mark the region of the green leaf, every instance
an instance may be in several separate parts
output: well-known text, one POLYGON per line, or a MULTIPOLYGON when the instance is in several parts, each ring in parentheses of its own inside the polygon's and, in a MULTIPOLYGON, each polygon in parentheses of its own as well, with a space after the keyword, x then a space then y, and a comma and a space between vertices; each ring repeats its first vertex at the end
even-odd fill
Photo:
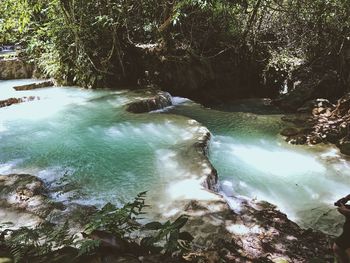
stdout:
POLYGON ((144 247, 149 247, 153 245, 155 240, 154 239, 153 237, 145 237, 141 240, 140 245, 144 247))
POLYGON ((184 215, 182 215, 176 219, 172 225, 172 227, 177 228, 175 229, 180 229, 187 223, 188 219, 188 217, 184 215))
POLYGON ((159 222, 153 221, 155 222, 146 223, 148 224, 144 225, 144 229, 149 230, 157 230, 162 228, 164 226, 159 222))

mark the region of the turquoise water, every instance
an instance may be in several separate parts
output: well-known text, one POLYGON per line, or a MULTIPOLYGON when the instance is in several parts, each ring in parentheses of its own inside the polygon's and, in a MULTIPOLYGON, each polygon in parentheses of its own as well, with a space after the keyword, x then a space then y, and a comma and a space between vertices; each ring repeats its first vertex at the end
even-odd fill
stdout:
POLYGON ((120 204, 132 199, 139 192, 148 190, 149 202, 160 207, 181 195, 196 193, 190 186, 178 182, 185 178, 192 178, 203 171, 188 165, 191 155, 184 161, 180 156, 196 139, 201 132, 201 126, 190 119, 194 119, 208 128, 214 134, 210 147, 210 159, 219 173, 221 193, 225 195, 233 209, 240 210, 232 196, 269 201, 277 206, 291 218, 305 227, 311 227, 335 234, 341 222, 341 218, 332 206, 334 201, 347 194, 350 184, 350 162, 334 148, 328 146, 306 147, 288 145, 278 133, 283 126, 280 114, 272 109, 251 101, 222 106, 216 109, 208 109, 186 99, 174 98, 175 106, 169 108, 164 111, 137 115, 128 113, 124 109, 125 105, 142 95, 126 91, 96 91, 84 90, 74 87, 48 88, 31 91, 14 92, 12 86, 34 81, 32 80, 15 81, 0 81, 0 99, 8 97, 39 96, 40 100, 15 105, 5 108, 0 108, 0 174, 11 173, 29 173, 37 175, 42 178, 53 188, 66 184, 75 190, 62 193, 56 197, 62 200, 99 205, 109 201, 120 204))
POLYGON ((207 127, 213 134, 210 150, 210 158, 219 173, 222 194, 226 196, 233 209, 239 210, 232 196, 248 197, 249 199, 266 200, 276 205, 292 219, 304 227, 310 227, 322 230, 329 233, 337 233, 343 220, 333 205, 334 201, 349 193, 350 180, 350 164, 349 159, 341 155, 336 148, 323 145, 311 147, 307 146, 295 146, 287 144, 278 133, 285 125, 281 120, 282 116, 272 109, 267 107, 257 107, 250 102, 222 107, 218 110, 205 108, 189 101, 167 112, 174 114, 179 114, 195 119, 207 127), (265 114, 255 114, 261 111, 265 114))
MULTIPOLYGON (((140 95, 125 91, 91 91, 70 87, 48 88, 14 93, 20 97, 27 94, 39 96, 40 100, 15 105, 5 108, 0 108, 0 173, 30 173, 39 176, 54 187, 60 182, 68 183, 74 188, 79 189, 79 193, 73 192, 61 194, 59 198, 97 205, 102 204, 108 201, 120 204, 132 199, 137 194, 142 191, 150 191, 149 198, 161 198, 170 182, 180 175, 187 173, 186 169, 178 169, 177 154, 185 145, 190 144, 194 140, 199 125, 191 122, 188 118, 157 113, 135 115, 124 111, 124 105, 140 95)), ((17 81, 2 81, 0 85, 0 93, 6 94, 17 81)))

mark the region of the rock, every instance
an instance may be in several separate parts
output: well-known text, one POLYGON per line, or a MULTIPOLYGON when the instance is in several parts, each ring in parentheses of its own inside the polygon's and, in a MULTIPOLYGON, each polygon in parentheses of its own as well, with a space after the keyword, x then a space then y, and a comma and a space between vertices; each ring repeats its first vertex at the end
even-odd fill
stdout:
POLYGON ((39 97, 31 96, 27 97, 17 98, 11 98, 4 100, 0 100, 0 108, 10 106, 14 104, 18 104, 23 102, 27 102, 41 99, 39 97))
POLYGON ((346 137, 344 136, 350 135, 349 133, 350 129, 350 125, 346 122, 342 122, 339 126, 339 135, 342 137, 346 137))
POLYGON ((144 113, 156 110, 159 110, 172 105, 172 99, 169 93, 161 91, 156 91, 156 94, 150 97, 138 100, 134 102, 132 102, 126 105, 126 110, 133 113, 144 113))
POLYGON ((285 128, 279 133, 283 136, 287 136, 287 137, 296 135, 300 132, 299 129, 291 127, 287 127, 289 128, 285 128))
POLYGON ((19 86, 15 86, 13 87, 16 91, 20 91, 29 90, 37 89, 41 88, 54 86, 54 84, 52 80, 50 80, 46 81, 37 83, 33 83, 19 86))
POLYGON ((33 65, 22 60, 17 58, 13 59, 4 59, 0 60, 0 79, 20 79, 31 78, 33 75, 34 67, 33 65))
POLYGON ((302 112, 309 112, 310 108, 313 106, 309 104, 309 101, 312 101, 316 107, 320 107, 325 108, 329 106, 327 100, 319 99, 319 102, 317 102, 316 98, 322 97, 328 99, 333 99, 341 95, 344 91, 342 87, 341 83, 339 83, 339 78, 336 72, 332 70, 328 70, 321 73, 317 73, 308 66, 301 68, 295 72, 293 74, 294 83, 299 83, 296 85, 287 94, 283 94, 279 99, 275 100, 275 104, 284 110, 294 112, 299 109, 302 112))
POLYGON ((53 209, 53 208, 48 201, 47 192, 42 181, 34 176, 26 174, 12 174, 10 175, 0 175, 0 198, 1 206, 24 211, 35 215, 41 218, 45 218, 53 209))
POLYGON ((350 139, 349 137, 345 137, 341 139, 337 145, 341 152, 342 153, 348 155, 350 155, 350 139))
MULTIPOLYGON (((281 119, 287 121, 294 123, 297 122, 299 126, 311 126, 311 128, 303 129, 301 133, 307 135, 307 143, 311 144, 315 144, 326 141, 337 145, 343 154, 350 155, 349 147, 350 125, 349 127, 350 119, 350 92, 338 100, 338 101, 335 107, 326 100, 316 100, 307 103, 313 105, 317 104, 317 107, 313 109, 312 113, 313 117, 309 115, 309 119, 303 123, 302 121, 297 121, 297 117, 292 117, 299 115, 286 116, 281 119)), ((287 138, 287 141, 293 144, 304 144, 304 138, 298 135, 294 135, 287 138)))
MULTIPOLYGON (((53 223, 58 224, 63 224, 66 220, 70 220, 72 226, 78 229, 82 225, 87 223, 89 216, 95 212, 96 208, 91 206, 87 206, 71 203, 66 205, 61 202, 56 202, 49 197, 49 192, 43 181, 33 175, 23 174, 11 174, 9 175, 0 175, 0 209, 4 209, 7 214, 12 215, 16 213, 21 217, 26 218, 30 217, 33 226, 34 225, 41 222, 44 220, 48 220, 53 223)), ((20 225, 27 222, 18 222, 18 225, 20 225)))
POLYGON ((297 112, 304 113, 309 113, 313 111, 314 109, 318 109, 318 112, 326 110, 327 108, 334 109, 335 105, 330 102, 326 99, 318 99, 320 98, 312 100, 306 102, 303 106, 297 109, 297 112))
POLYGON ((291 144, 300 145, 302 145, 306 143, 307 141, 307 137, 304 135, 294 135, 296 136, 291 136, 286 139, 287 142, 291 144))
POLYGON ((318 144, 322 142, 322 138, 318 135, 312 135, 308 138, 308 142, 313 145, 318 144))
POLYGON ((331 143, 338 143, 336 142, 340 139, 340 135, 337 129, 332 129, 327 133, 326 134, 326 140, 331 143))

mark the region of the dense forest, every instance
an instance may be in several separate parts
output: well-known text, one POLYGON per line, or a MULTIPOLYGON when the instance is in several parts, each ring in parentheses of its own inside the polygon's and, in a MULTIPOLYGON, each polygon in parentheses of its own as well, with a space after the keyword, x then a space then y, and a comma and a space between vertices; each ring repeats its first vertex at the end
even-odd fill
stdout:
POLYGON ((215 98, 265 96, 275 97, 286 88, 291 90, 295 82, 306 74, 318 81, 322 80, 319 86, 321 97, 334 98, 342 94, 349 84, 348 59, 350 2, 333 0, 325 1, 283 0, 191 1, 81 1, 77 0, 53 1, 21 1, 7 0, 2 2, 0 31, 1 35, 0 43, 19 43, 24 49, 24 55, 36 63, 41 73, 47 76, 55 78, 62 83, 72 83, 90 88, 115 87, 119 84, 132 86, 150 84, 161 85, 178 94, 210 100, 215 98))
MULTIPOLYGON (((333 203, 348 190, 350 141, 350 0, 25 0, 0 0, 0 262, 255 262, 333 262, 332 241, 341 227, 333 203), (11 228, 3 219, 15 212, 29 214, 37 224, 11 228), (14 77, 13 70, 26 72, 22 77, 14 77), (15 52, 1 51, 7 46, 15 52), (155 213, 157 201, 161 204, 155 213)), ((339 212, 347 217, 350 211, 346 204, 350 195, 336 202, 339 212)), ((343 251, 335 245, 334 251, 341 263, 343 251)), ((16 215, 11 217, 24 222, 29 221, 16 215)))

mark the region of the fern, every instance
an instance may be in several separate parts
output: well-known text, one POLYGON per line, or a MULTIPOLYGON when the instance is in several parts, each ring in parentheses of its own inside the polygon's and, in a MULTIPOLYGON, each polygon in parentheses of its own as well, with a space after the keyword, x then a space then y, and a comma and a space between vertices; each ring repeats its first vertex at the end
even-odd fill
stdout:
POLYGON ((117 208, 114 204, 108 203, 99 211, 91 218, 91 222, 85 227, 85 232, 90 233, 95 230, 104 230, 109 232, 112 234, 123 238, 126 235, 140 228, 140 224, 136 220, 140 219, 140 215, 145 214, 141 211, 147 206, 145 203, 145 198, 146 192, 141 192, 143 193, 138 194, 134 201, 126 204, 121 208, 117 208))
POLYGON ((100 240, 82 240, 84 241, 80 242, 81 244, 79 248, 79 250, 78 257, 83 256, 94 254, 95 251, 99 248, 101 243, 100 240))
MULTIPOLYGON (((90 223, 85 226, 85 233, 88 234, 96 230, 103 231, 121 239, 127 244, 135 244, 135 240, 131 239, 130 235, 133 231, 146 230, 153 234, 142 239, 140 245, 143 251, 150 253, 170 253, 178 251, 183 252, 190 249, 190 243, 193 238, 188 232, 180 231, 189 219, 185 216, 181 216, 173 222, 168 221, 164 223, 156 222, 152 222, 143 226, 136 221, 144 214, 143 209, 146 207, 145 200, 146 191, 137 195, 133 202, 127 203, 123 207, 119 208, 114 205, 109 203, 95 213, 90 219, 90 223)), ((49 222, 45 222, 33 228, 22 227, 18 229, 9 229, 6 223, 0 224, 0 243, 2 247, 5 247, 12 256, 15 263, 26 262, 30 262, 49 258, 53 251, 60 249, 67 248, 76 249, 78 258, 95 254, 101 246, 103 240, 98 240, 89 239, 87 234, 83 239, 78 237, 78 233, 71 233, 71 229, 67 220, 62 226, 56 225, 49 222)))

